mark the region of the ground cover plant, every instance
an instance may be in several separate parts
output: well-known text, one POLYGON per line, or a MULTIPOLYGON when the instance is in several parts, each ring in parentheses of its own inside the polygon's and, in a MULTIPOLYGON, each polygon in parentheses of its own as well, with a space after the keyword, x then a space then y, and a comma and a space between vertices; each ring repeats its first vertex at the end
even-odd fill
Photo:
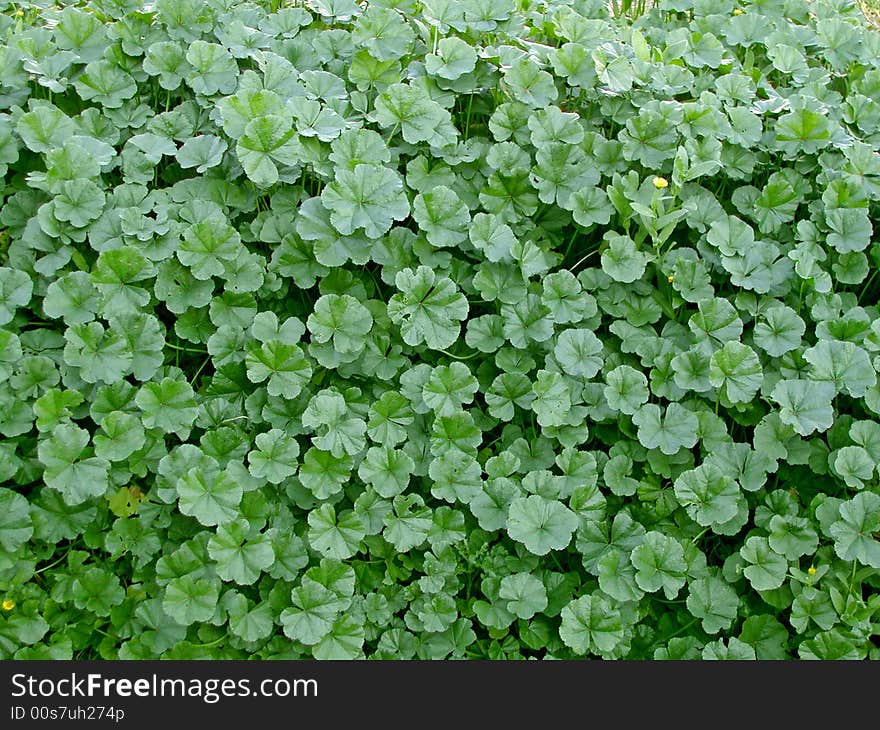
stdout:
POLYGON ((0 32, 0 658, 330 658, 877 659, 880 572, 880 310, 880 246, 873 236, 880 194, 880 40, 852 0, 661 0, 657 3, 505 0, 238 2, 234 0, 94 0, 72 4, 2 3, 0 32))

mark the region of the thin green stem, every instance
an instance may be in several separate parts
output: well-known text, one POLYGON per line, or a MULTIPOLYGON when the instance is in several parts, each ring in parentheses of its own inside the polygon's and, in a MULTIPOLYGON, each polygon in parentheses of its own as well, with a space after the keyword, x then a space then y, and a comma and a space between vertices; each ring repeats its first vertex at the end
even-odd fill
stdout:
POLYGON ((561 573, 565 573, 567 572, 562 566, 557 557, 553 551, 550 551, 550 556, 556 566, 561 573))
POLYGON ((72 548, 68 548, 68 550, 59 558, 53 562, 39 569, 34 571, 34 575, 39 574, 57 565, 66 559, 67 556, 71 549, 72 548))
POLYGON ((458 360, 468 360, 473 358, 479 355, 480 353, 478 350, 469 355, 463 356, 457 355, 444 349, 438 350, 448 356, 458 360))
POLYGON ((580 233, 580 229, 579 225, 575 222, 575 226, 571 236, 570 237, 563 255, 563 261, 567 258, 575 241, 580 233))
POLYGON ((211 360, 210 354, 202 363, 192 377, 191 381, 194 386, 199 377, 203 370, 206 366, 211 360))
POLYGON ((860 303, 870 287, 873 283, 878 274, 878 270, 875 269, 862 288, 858 296, 857 301, 860 303))
POLYGON ((575 263, 569 270, 573 272, 583 263, 591 256, 599 252, 598 248, 591 251, 575 263))
POLYGON ((222 635, 217 639, 211 642, 199 644, 192 644, 193 647, 208 648, 213 647, 218 645, 224 641, 228 638, 226 635, 222 635))
POLYGON ((201 354, 208 354, 208 351, 204 349, 190 348, 175 345, 169 342, 165 342, 166 346, 174 350, 185 352, 201 354))
POLYGON ((658 642, 655 643, 654 646, 668 642, 672 638, 674 638, 684 632, 692 626, 697 623, 699 619, 696 618, 684 625, 674 632, 658 642))

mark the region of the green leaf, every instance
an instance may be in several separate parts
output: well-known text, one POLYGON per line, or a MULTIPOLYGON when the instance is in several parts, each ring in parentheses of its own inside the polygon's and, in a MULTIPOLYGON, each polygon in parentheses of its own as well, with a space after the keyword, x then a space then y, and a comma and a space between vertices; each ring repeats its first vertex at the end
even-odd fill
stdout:
POLYGON ((651 531, 646 533, 641 544, 631 552, 631 562, 636 569, 635 580, 639 587, 646 592, 654 592, 662 589, 667 599, 673 599, 685 584, 686 563, 682 546, 673 538, 656 531, 651 531))
POLYGON ((108 487, 108 473, 109 465, 106 460, 90 455, 87 446, 89 442, 89 433, 71 423, 62 423, 54 428, 49 437, 39 442, 38 449, 38 459, 45 468, 43 478, 47 487, 59 491, 65 502, 73 506, 78 505, 91 498, 102 496, 108 487))
POLYGON ((33 283, 27 273, 5 267, 0 267, 0 326, 12 321, 15 310, 28 304, 33 292, 33 283))
POLYGON ((241 242, 239 234, 221 217, 212 217, 192 225, 184 232, 181 243, 176 253, 181 263, 189 268, 192 273, 197 279, 204 280, 223 274, 227 263, 232 261, 241 254, 241 242))
POLYGON ((118 65, 108 60, 98 59, 88 64, 83 71, 74 81, 74 85, 80 97, 85 101, 93 101, 107 109, 112 109, 122 107, 124 102, 137 94, 137 85, 134 79, 118 65))
POLYGON ((763 374, 760 361, 756 353, 750 347, 731 340, 715 352, 710 359, 709 380, 711 385, 720 389, 724 398, 731 403, 747 403, 751 401, 763 382, 763 374))
POLYGON ((473 458, 463 454, 455 448, 450 448, 431 461, 428 474, 432 481, 431 494, 437 498, 450 502, 469 503, 478 495, 482 487, 481 470, 479 463, 473 458))
POLYGON ((864 651, 859 649, 852 640, 844 635, 837 629, 833 629, 818 634, 814 637, 803 642, 797 649, 800 659, 825 660, 859 660, 864 659, 864 651))
POLYGON ((459 336, 460 328, 458 322, 466 318, 468 310, 467 300, 456 288, 454 283, 446 277, 437 277, 431 269, 425 266, 420 266, 415 270, 408 268, 397 273, 394 279, 398 292, 389 299, 387 311, 391 321, 399 325, 403 339, 407 344, 415 346, 424 343, 430 348, 439 350, 450 347, 459 336))
POLYGON ((144 71, 150 75, 159 77, 159 84, 163 89, 170 90, 177 89, 183 81, 183 79, 191 73, 192 68, 186 58, 186 52, 182 44, 172 41, 156 41, 147 48, 142 65, 144 71))
POLYGON ((735 661, 752 660, 756 660, 756 653, 753 647, 737 638, 738 637, 731 637, 725 646, 723 638, 709 643, 703 648, 701 658, 705 660, 730 660, 735 661))
POLYGON ((766 614, 749 616, 743 623, 739 639, 754 648, 757 660, 782 660, 788 658, 787 646, 789 639, 789 634, 785 627, 774 617, 766 614))
POLYGON ((253 119, 246 124, 236 146, 236 154, 248 178, 260 188, 266 188, 275 184, 281 177, 277 166, 295 166, 300 162, 302 155, 302 147, 290 119, 278 114, 264 114, 253 119))
POLYGON ((206 526, 216 526, 235 519, 239 514, 238 509, 243 493, 242 487, 231 474, 214 470, 206 471, 197 465, 177 477, 176 488, 179 498, 179 508, 182 513, 193 517, 206 526))
POLYGON ((437 45, 437 52, 426 56, 425 67, 429 74, 453 81, 464 75, 472 72, 476 66, 477 60, 477 54, 474 48, 465 41, 457 37, 453 36, 440 39, 437 45))
POLYGON ((359 453, 365 446, 366 423, 359 417, 352 415, 343 396, 336 392, 325 390, 313 396, 302 415, 302 425, 318 434, 312 440, 316 447, 329 452, 336 458, 359 453))
POLYGON ((361 479, 372 485, 378 494, 385 498, 392 498, 405 490, 415 467, 413 460, 404 452, 385 446, 375 446, 368 449, 363 460, 358 468, 358 474, 361 479))
POLYGON ((76 133, 76 127, 73 121, 58 108, 50 104, 41 104, 34 109, 22 115, 16 125, 16 131, 29 150, 39 153, 47 152, 54 148, 62 146, 67 139, 76 133))
POLYGON ((138 391, 135 397, 135 402, 142 412, 141 419, 146 428, 156 428, 166 433, 188 434, 191 427, 196 418, 198 409, 193 389, 187 381, 165 376, 161 381, 145 383, 138 391))
POLYGON ((299 478, 303 485, 317 500, 325 500, 341 491, 343 485, 348 479, 352 467, 351 458, 346 455, 335 457, 329 452, 312 447, 305 453, 303 461, 300 467, 299 478))
POLYGON ((471 220, 467 206, 452 189, 442 185, 425 192, 417 194, 413 202, 412 215, 432 245, 438 247, 456 246, 467 239, 471 220))
POLYGON ((234 91, 237 83, 238 67, 232 56, 223 46, 201 40, 194 40, 187 46, 186 59, 193 69, 185 78, 187 83, 196 93, 205 95, 222 94, 228 94, 234 91))
POLYGON ((559 634, 564 643, 578 655, 595 654, 605 657, 609 656, 622 641, 624 634, 623 624, 620 611, 607 599, 599 593, 582 596, 568 603, 561 611, 561 622, 559 634))
POLYGON ((99 567, 89 567, 77 576, 73 583, 72 589, 74 597, 74 605, 78 608, 89 611, 98 616, 109 616, 113 607, 122 603, 125 598, 125 592, 118 579, 114 574, 99 567))
POLYGON ((832 426, 834 415, 832 401, 835 391, 834 384, 827 381, 783 379, 777 382, 770 396, 780 407, 779 416, 781 422, 789 425, 800 435, 807 436, 816 431, 824 431, 832 426))
POLYGON ((427 94, 422 87, 409 84, 394 83, 376 97, 374 118, 381 128, 399 128, 405 141, 411 144, 426 142, 432 146, 439 147, 456 142, 457 133, 451 122, 451 115, 427 94))
POLYGON ((880 497, 872 492, 861 492, 851 499, 840 504, 839 511, 839 518, 830 525, 829 532, 833 540, 836 554, 841 558, 849 561, 856 560, 865 565, 875 568, 880 567, 880 542, 874 536, 880 529, 880 497))
POLYGON ((188 574, 173 579, 167 584, 162 604, 163 610, 176 622, 185 626, 195 623, 200 623, 210 620, 217 608, 217 603, 219 596, 219 581, 204 577, 196 578, 188 574))
POLYGON ((510 505, 507 524, 507 531, 511 538, 525 545, 526 549, 534 555, 545 555, 552 550, 561 550, 567 547, 578 524, 577 516, 561 502, 536 495, 514 499, 510 505))
POLYGON ((104 208, 106 196, 103 190, 95 183, 89 180, 64 181, 59 184, 57 195, 53 201, 54 205, 53 213, 56 220, 62 222, 69 222, 73 228, 83 228, 100 216, 104 208))
POLYGON ((452 415, 464 405, 471 402, 479 387, 478 381, 473 377, 470 370, 465 364, 458 362, 452 362, 449 366, 444 365, 433 368, 430 376, 422 389, 422 397, 426 405, 439 415, 446 416, 452 415))
POLYGON ((332 340, 334 349, 342 353, 357 353, 363 349, 366 336, 373 325, 373 319, 368 309, 350 295, 327 294, 319 298, 315 303, 313 311, 308 317, 307 324, 314 340, 320 343, 325 343, 332 340))
POLYGON ((804 351, 803 357, 811 366, 810 379, 818 381, 826 381, 833 384, 837 392, 842 392, 857 398, 863 397, 866 391, 876 384, 877 377, 866 352, 854 343, 828 340, 821 340, 814 346, 804 351))
POLYGON ((576 378, 592 378, 599 372, 603 363, 602 352, 603 344, 592 331, 585 329, 568 329, 559 334, 554 347, 554 357, 566 374, 576 378))
POLYGON ((367 237, 377 239, 387 233, 394 221, 406 219, 410 212, 410 206, 403 189, 403 182, 396 172, 384 166, 359 164, 352 169, 338 169, 334 180, 325 187, 321 195, 321 201, 330 213, 330 219, 335 229, 344 235, 350 235, 362 228, 367 237))
POLYGON ((0 548, 9 553, 14 553, 30 540, 34 532, 27 499, 13 490, 5 488, 0 488, 0 548))
POLYGON ((96 456, 111 462, 126 460, 136 451, 142 448, 146 442, 146 435, 138 418, 134 415, 120 411, 114 411, 107 415, 101 422, 101 432, 93 436, 94 451, 96 456))
POLYGON ((613 279, 622 283, 631 283, 641 278, 645 271, 649 258, 642 252, 638 250, 632 239, 624 235, 612 235, 606 239, 608 245, 601 255, 602 270, 613 279))
POLYGON ((262 604, 248 610, 248 601, 241 595, 239 603, 233 608, 229 608, 229 625, 232 632, 244 641, 253 642, 265 639, 271 635, 274 626, 270 605, 262 604))
POLYGON ((774 305, 765 311, 761 320, 754 326, 754 342, 771 357, 780 357, 786 353, 799 347, 807 326, 792 308, 782 305, 774 305))
POLYGON ((841 254, 862 251, 870 244, 873 231, 872 225, 866 208, 838 208, 827 211, 826 216, 826 222, 831 230, 827 238, 828 243, 841 254))
POLYGON ((521 572, 505 576, 500 582, 499 591, 500 598, 507 600, 507 609, 521 619, 529 619, 536 614, 543 611, 549 605, 545 586, 537 577, 529 573, 521 572))
POLYGON ((664 454, 673 455, 683 448, 692 448, 697 442, 698 421, 696 415, 677 403, 673 402, 667 406, 665 414, 661 415, 660 407, 654 404, 643 404, 631 419, 638 428, 638 440, 646 449, 658 449, 664 454))
POLYGON ((474 215, 469 228, 468 235, 471 242, 488 260, 494 262, 511 260, 511 252, 517 240, 512 230, 499 216, 480 212, 474 215))
POLYGON ((780 587, 785 580, 788 564, 787 560, 770 546, 769 540, 764 537, 754 536, 747 539, 740 550, 740 555, 749 564, 743 569, 743 573, 755 590, 762 591, 772 590, 780 587))
POLYGON ((533 108, 544 108, 557 99, 558 93, 551 75, 541 69, 535 61, 526 56, 517 59, 505 70, 502 82, 512 97, 533 108))
POLYGON ((303 579, 302 584, 294 588, 291 593, 291 605, 281 612, 281 622, 286 636, 307 645, 317 644, 330 630, 341 609, 338 597, 331 591, 313 580, 303 579))
POLYGON ((796 560, 804 555, 812 555, 818 547, 818 536, 807 518, 791 515, 774 515, 771 519, 769 525, 770 532, 768 540, 772 550, 784 556, 788 560, 796 560))
POLYGON ((831 463, 834 471, 842 477, 847 486, 859 489, 864 488, 866 482, 871 480, 876 467, 876 462, 872 461, 869 453, 860 446, 847 446, 839 449, 834 453, 831 463))
POLYGON ((254 536, 249 535, 250 526, 246 520, 236 520, 221 524, 208 542, 207 549, 210 556, 217 564, 217 573, 223 581, 233 581, 240 585, 251 585, 275 562, 275 555, 269 538, 262 532, 254 536))
POLYGON ((313 549, 325 556, 342 560, 347 559, 359 551, 361 541, 365 536, 366 530, 361 519, 356 513, 349 511, 340 512, 338 516, 332 505, 324 504, 309 513, 308 520, 309 527, 308 534, 308 540, 313 549))
POLYGON ((698 303, 698 312, 691 317, 688 323, 691 330, 698 336, 706 336, 714 338, 722 343, 734 340, 738 340, 743 330, 743 324, 732 304, 725 299, 715 298, 698 303))
POLYGON ((710 634, 715 634, 730 627, 737 616, 740 600, 733 588, 721 578, 712 575, 689 582, 686 604, 688 609, 701 623, 703 630, 710 634))
POLYGON ((605 378, 607 384, 604 389, 604 394, 610 408, 617 410, 628 415, 634 415, 640 410, 641 406, 647 402, 649 395, 647 379, 643 373, 627 365, 620 365, 609 371, 605 378))
POLYGON ((674 482, 675 497, 695 522, 704 527, 716 527, 722 525, 735 517, 739 509, 741 493, 735 480, 711 462, 707 462, 692 470, 683 471, 674 482))
POLYGON ((312 650, 314 658, 320 660, 334 660, 353 659, 362 657, 361 649, 365 639, 365 633, 363 625, 350 615, 344 614, 336 619, 328 632, 312 650))
POLYGON ((814 154, 831 143, 831 135, 827 117, 818 112, 806 108, 794 110, 778 118, 775 125, 776 143, 787 157, 793 157, 803 154, 814 154))
POLYGON ((177 152, 176 157, 178 163, 183 169, 195 168, 197 173, 203 173, 208 169, 219 165, 227 148, 226 142, 215 135, 206 134, 187 139, 177 152))
POLYGON ((393 512, 384 518, 385 527, 383 531, 383 537, 401 553, 410 550, 424 544, 432 524, 431 515, 431 510, 425 506, 424 500, 417 494, 395 496, 393 500, 393 512))
POLYGON ((273 484, 279 484, 296 473, 300 450, 298 442, 291 436, 279 429, 273 429, 255 436, 255 449, 248 453, 249 470, 252 475, 259 479, 265 479, 273 484))
POLYGON ((355 21, 352 32, 352 39, 358 46, 363 45, 373 57, 381 61, 395 60, 404 56, 415 38, 415 34, 403 15, 390 7, 368 7, 355 21))
POLYGON ((291 399, 297 396, 312 376, 313 368, 300 347, 275 340, 248 346, 245 357, 247 377, 251 382, 260 383, 268 380, 267 391, 269 395, 283 397, 291 399))

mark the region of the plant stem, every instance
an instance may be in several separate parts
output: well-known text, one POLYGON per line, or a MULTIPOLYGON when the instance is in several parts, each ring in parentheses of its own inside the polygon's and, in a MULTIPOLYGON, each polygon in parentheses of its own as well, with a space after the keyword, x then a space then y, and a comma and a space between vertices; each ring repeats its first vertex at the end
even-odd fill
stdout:
POLYGON ((170 348, 177 351, 193 353, 202 354, 208 354, 208 350, 193 348, 189 348, 176 345, 166 341, 165 345, 170 348))
POLYGON ((568 256, 575 241, 580 233, 580 229, 579 224, 575 223, 574 231, 570 237, 563 255, 562 261, 564 261, 568 256))
POLYGON ((598 248, 593 250, 587 254, 583 257, 570 268, 573 273, 576 268, 594 254, 598 253, 599 249, 598 248))
POLYGON ((856 300, 860 303, 878 274, 878 270, 875 269, 867 280, 865 284, 862 288, 856 300))
POLYGON ((468 360, 479 355, 481 353, 478 351, 466 356, 457 355, 444 349, 438 350, 448 356, 458 360, 468 360))

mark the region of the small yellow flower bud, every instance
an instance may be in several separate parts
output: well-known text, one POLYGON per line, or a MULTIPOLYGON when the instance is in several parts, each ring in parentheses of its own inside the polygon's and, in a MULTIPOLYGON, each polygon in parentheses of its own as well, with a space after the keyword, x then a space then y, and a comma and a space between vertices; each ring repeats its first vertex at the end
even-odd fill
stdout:
POLYGON ((658 189, 663 189, 668 187, 669 183, 667 179, 663 177, 653 177, 653 185, 658 189))
POLYGON ((744 11, 743 10, 739 8, 735 8, 733 11, 733 14, 736 15, 740 15, 744 13, 744 11))
POLYGON ((675 280, 675 276, 673 275, 669 275, 667 279, 668 283, 672 284, 675 280))
POLYGON ((808 574, 811 575, 811 576, 816 574, 817 570, 815 567, 812 566, 808 568, 808 574))
POLYGON ((3 611, 11 611, 15 608, 15 603, 11 600, 7 599, 1 603, 3 611))

